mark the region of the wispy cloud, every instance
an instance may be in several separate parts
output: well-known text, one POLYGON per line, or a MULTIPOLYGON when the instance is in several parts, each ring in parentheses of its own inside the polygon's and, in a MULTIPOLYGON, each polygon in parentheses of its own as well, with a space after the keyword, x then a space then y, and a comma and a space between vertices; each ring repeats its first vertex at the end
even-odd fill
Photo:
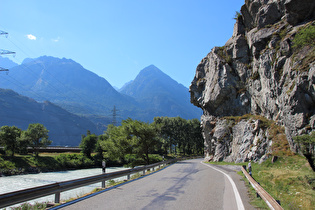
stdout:
POLYGON ((54 42, 59 42, 61 38, 59 37, 58 37, 54 39, 50 39, 54 42))
POLYGON ((29 34, 25 36, 27 37, 27 38, 31 40, 36 40, 37 39, 36 36, 32 35, 33 34, 29 34))

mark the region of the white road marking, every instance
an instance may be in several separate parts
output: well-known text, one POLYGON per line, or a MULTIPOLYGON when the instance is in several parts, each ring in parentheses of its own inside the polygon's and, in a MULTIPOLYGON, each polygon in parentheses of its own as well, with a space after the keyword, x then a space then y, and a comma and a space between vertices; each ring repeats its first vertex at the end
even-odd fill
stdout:
POLYGON ((245 210, 243 203, 237 188, 233 180, 229 175, 222 171, 208 164, 203 163, 203 161, 201 161, 202 164, 211 168, 221 173, 222 173, 227 177, 231 184, 234 192, 237 205, 238 209, 239 210, 245 210))

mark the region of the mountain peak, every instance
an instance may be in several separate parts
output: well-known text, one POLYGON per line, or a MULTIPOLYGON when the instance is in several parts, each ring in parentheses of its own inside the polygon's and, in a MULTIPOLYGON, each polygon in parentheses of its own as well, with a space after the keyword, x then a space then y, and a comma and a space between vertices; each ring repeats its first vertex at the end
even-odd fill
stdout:
POLYGON ((148 66, 141 70, 139 74, 140 75, 144 73, 154 73, 152 72, 157 73, 163 73, 160 69, 155 66, 155 65, 152 64, 148 66))
POLYGON ((18 64, 9 59, 10 58, 2 57, 0 55, 0 59, 1 67, 3 68, 7 68, 9 69, 18 65, 18 64))
POLYGON ((174 80, 169 76, 153 65, 151 65, 141 70, 135 79, 130 83, 125 85, 120 91, 122 93, 130 96, 135 98, 140 104, 150 107, 151 112, 159 113, 160 116, 173 116, 171 117, 180 116, 189 119, 197 117, 200 113, 199 109, 195 109, 189 100, 189 93, 188 89, 174 80))
POLYGON ((69 64, 76 64, 81 66, 81 65, 71 59, 64 58, 60 58, 51 56, 47 56, 46 55, 36 58, 25 58, 22 63, 22 64, 33 63, 58 63, 62 62, 64 64, 68 63, 69 64))

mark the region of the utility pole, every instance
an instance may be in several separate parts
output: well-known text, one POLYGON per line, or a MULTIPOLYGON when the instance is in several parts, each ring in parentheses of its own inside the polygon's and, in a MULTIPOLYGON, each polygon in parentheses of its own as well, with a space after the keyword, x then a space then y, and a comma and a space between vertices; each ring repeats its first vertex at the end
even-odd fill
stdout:
MULTIPOLYGON (((15 55, 15 52, 10 51, 6 50, 0 49, 0 55, 11 54, 15 55)), ((1 31, 0 29, 0 35, 5 35, 6 39, 8 37, 8 33, 4 31, 1 31)), ((2 68, 0 65, 0 71, 10 71, 8 69, 2 68)))
POLYGON ((117 115, 117 111, 118 111, 115 106, 114 104, 114 107, 112 111, 112 115, 113 119, 112 118, 112 123, 115 127, 117 124, 117 118, 116 120, 117 115))

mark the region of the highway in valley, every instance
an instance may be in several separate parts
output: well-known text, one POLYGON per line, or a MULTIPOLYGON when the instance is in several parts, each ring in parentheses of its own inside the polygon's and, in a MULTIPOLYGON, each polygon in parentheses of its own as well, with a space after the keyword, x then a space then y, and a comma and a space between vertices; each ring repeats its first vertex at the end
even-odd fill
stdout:
POLYGON ((249 200, 244 182, 238 174, 233 170, 222 167, 213 166, 208 164, 202 163, 202 159, 195 159, 193 160, 187 160, 178 162, 162 170, 134 181, 128 182, 110 190, 98 194, 71 204, 65 206, 61 204, 60 208, 65 210, 108 209, 179 209, 181 210, 186 209, 234 209, 255 209, 249 204, 249 200))

